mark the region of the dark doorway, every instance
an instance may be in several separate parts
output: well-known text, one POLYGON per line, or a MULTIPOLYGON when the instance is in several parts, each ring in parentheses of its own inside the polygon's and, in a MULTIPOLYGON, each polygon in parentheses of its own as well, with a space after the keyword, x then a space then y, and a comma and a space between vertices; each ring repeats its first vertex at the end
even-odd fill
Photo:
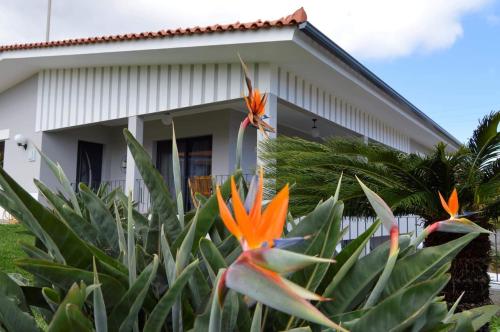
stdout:
MULTIPOLYGON (((188 186, 188 178, 195 176, 207 176, 211 174, 212 160, 212 136, 204 136, 198 137, 182 139, 177 139, 177 143, 179 155, 182 183, 183 198, 187 208, 191 207, 191 198, 188 186)), ((174 194, 175 190, 173 181, 172 160, 172 140, 157 141, 157 167, 165 180, 172 194, 174 194)))
POLYGON ((5 148, 5 141, 0 141, 0 168, 3 168, 4 164, 5 148))
POLYGON ((101 182, 102 169, 103 151, 103 145, 98 143, 79 141, 78 146, 77 168, 76 179, 77 183, 84 183, 93 189, 97 189, 101 182))

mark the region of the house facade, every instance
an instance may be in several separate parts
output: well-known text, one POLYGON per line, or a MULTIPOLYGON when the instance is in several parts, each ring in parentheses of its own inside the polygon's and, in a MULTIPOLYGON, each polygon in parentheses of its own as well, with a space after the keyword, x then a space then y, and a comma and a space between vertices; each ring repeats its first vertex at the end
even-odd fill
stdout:
MULTIPOLYGON (((266 111, 269 123, 278 130, 276 135, 298 136, 309 139, 334 136, 356 136, 375 141, 405 152, 426 153, 434 144, 444 141, 451 150, 460 146, 458 141, 308 22, 304 10, 300 9, 291 15, 274 21, 261 21, 133 34, 27 44, 0 47, 0 165, 35 197, 37 193, 33 177, 55 187, 55 180, 36 152, 35 145, 61 166, 72 181, 103 183, 132 190, 138 200, 145 200, 140 177, 123 139, 123 128, 128 128, 143 144, 168 182, 171 169, 171 122, 175 123, 184 179, 200 175, 212 175, 214 179, 223 179, 234 170, 236 137, 239 125, 245 114, 243 73, 238 58, 238 52, 248 65, 256 87, 269 95, 266 111), (311 131, 314 124, 319 129, 311 131)), ((253 173, 257 160, 257 144, 262 138, 252 129, 245 136, 243 165, 244 173, 253 173)))

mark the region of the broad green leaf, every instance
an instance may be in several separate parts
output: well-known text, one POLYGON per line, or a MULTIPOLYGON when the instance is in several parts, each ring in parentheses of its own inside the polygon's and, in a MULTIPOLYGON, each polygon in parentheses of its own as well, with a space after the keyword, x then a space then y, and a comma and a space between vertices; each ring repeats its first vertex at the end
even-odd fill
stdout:
POLYGON ((88 332, 93 330, 93 326, 91 321, 84 315, 79 307, 73 304, 69 303, 65 306, 66 315, 69 321, 70 327, 72 332, 88 332))
MULTIPOLYGON (((63 289, 69 289, 73 284, 73 283, 82 281, 86 284, 93 284, 93 272, 72 267, 56 263, 32 259, 22 259, 15 262, 18 266, 42 279, 63 289)), ((116 279, 105 274, 99 274, 99 279, 101 283, 105 302, 112 306, 118 302, 118 301, 125 292, 123 285, 116 279)))
POLYGON ((94 316, 95 328, 96 332, 107 332, 107 317, 105 304, 102 291, 100 284, 96 266, 94 258, 93 266, 94 276, 94 284, 99 286, 94 290, 93 295, 93 312, 94 316))
POLYGON ((104 251, 109 253, 113 256, 117 256, 119 252, 118 245, 118 237, 115 220, 107 207, 101 199, 94 194, 85 184, 81 183, 79 186, 80 190, 80 194, 84 202, 93 225, 99 232, 98 238, 100 239, 100 242, 106 244, 104 251))
POLYGON ((261 268, 256 268, 244 261, 240 261, 232 264, 227 271, 226 276, 226 286, 270 307, 293 316, 322 325, 344 331, 346 330, 337 325, 326 317, 315 307, 292 291, 282 280, 278 274, 273 273, 261 268))
POLYGON ((41 331, 40 330, 37 325, 34 318, 27 312, 23 311, 17 306, 13 300, 5 296, 0 296, 0 321, 1 325, 5 327, 9 331, 37 332, 41 331))
POLYGON ((116 202, 116 200, 113 205, 114 206, 115 218, 116 225, 118 237, 118 242, 120 253, 122 257, 122 262, 123 264, 127 264, 128 260, 127 253, 127 243, 125 237, 121 219, 119 211, 116 202))
POLYGON ((340 192, 342 179, 343 175, 343 173, 342 172, 339 178, 335 193, 333 198, 336 203, 339 199, 340 192))
POLYGON ((101 261, 105 262, 110 266, 122 272, 126 271, 124 266, 95 247, 82 241, 69 227, 16 183, 4 170, 0 168, 0 184, 3 189, 10 188, 8 201, 12 202, 11 198, 18 197, 21 202, 16 203, 16 207, 9 205, 10 209, 3 205, 2 197, 6 197, 0 190, 0 204, 20 221, 42 241, 46 247, 52 244, 61 254, 63 259, 71 266, 85 268, 91 265, 94 256, 101 261), (19 212, 20 206, 23 211, 25 206, 30 212, 29 216, 25 216, 24 212, 19 212))
POLYGON ((160 242, 162 255, 167 279, 169 285, 173 285, 177 275, 175 261, 173 257, 167 242, 164 229, 164 225, 162 225, 160 242))
POLYGON ((119 327, 124 321, 127 316, 131 311, 132 306, 138 301, 142 304, 144 297, 140 300, 142 296, 145 296, 143 292, 149 290, 150 279, 155 277, 156 275, 157 262, 154 261, 146 267, 130 287, 123 295, 113 308, 109 316, 109 328, 112 330, 118 330, 119 327))
MULTIPOLYGON (((141 309, 151 284, 153 280, 156 276, 157 270, 159 264, 159 260, 157 255, 155 255, 152 263, 147 267, 151 266, 151 269, 146 268, 141 275, 141 276, 146 273, 147 279, 138 277, 137 281, 141 283, 136 287, 140 290, 135 298, 128 297, 131 300, 133 300, 127 310, 122 313, 126 315, 123 320, 113 320, 117 323, 121 323, 119 329, 120 332, 131 331, 135 323, 138 318, 138 314, 141 309)), ((116 307, 112 312, 117 313, 116 307)), ((110 326, 111 324, 112 314, 110 317, 110 326)), ((135 284, 131 287, 134 288, 135 284)))
POLYGON ((359 319, 352 327, 351 332, 380 331, 390 331, 403 330, 408 327, 421 315, 425 313, 428 307, 432 302, 434 297, 439 293, 449 280, 449 276, 441 276, 440 278, 434 279, 416 284, 409 287, 401 289, 374 307, 359 319))
POLYGON ((165 294, 163 295, 154 308, 144 326, 144 332, 160 332, 165 321, 175 301, 179 296, 198 265, 198 261, 197 259, 185 268, 165 294))
POLYGON ((184 238, 180 247, 177 253, 176 262, 176 271, 178 275, 181 272, 187 264, 189 260, 191 254, 196 228, 198 217, 199 211, 198 209, 195 216, 192 220, 188 232, 184 238))
POLYGON ((82 307, 85 301, 85 285, 83 284, 80 286, 75 282, 69 289, 65 297, 59 306, 53 318, 48 327, 48 332, 63 332, 72 330, 73 323, 70 318, 67 314, 66 309, 67 305, 71 304, 76 306, 78 309, 82 307))
POLYGON ((222 277, 227 270, 222 268, 218 273, 215 284, 216 285, 213 289, 213 295, 211 304, 210 308, 210 315, 208 328, 208 332, 220 332, 221 330, 222 309, 224 300, 224 296, 227 290, 225 290, 225 285, 224 281, 222 277))
MULTIPOLYGON (((352 241, 335 257, 336 263, 332 265, 333 271, 333 277, 328 285, 325 289, 323 296, 328 298, 333 296, 335 289, 348 272, 357 261, 359 256, 364 249, 369 239, 373 235, 380 225, 380 221, 376 220, 365 232, 352 241)), ((325 302, 325 306, 330 305, 325 302)), ((328 276, 325 280, 329 280, 328 276)))
POLYGON ((44 228, 42 223, 44 219, 50 216, 52 220, 47 221, 55 221, 61 223, 56 217, 22 188, 0 167, 0 186, 2 189, 0 192, 0 206, 21 222, 42 242, 49 252, 58 262, 65 263, 65 257, 61 252, 61 244, 56 242, 49 231, 44 228))
POLYGON ((413 324, 410 332, 428 331, 433 329, 434 327, 439 326, 445 317, 447 312, 447 306, 446 302, 434 302, 436 303, 431 303, 425 313, 418 318, 413 324))
POLYGON ((36 179, 33 181, 41 193, 54 209, 60 219, 61 219, 81 238, 90 243, 97 245, 100 238, 99 232, 92 224, 88 222, 80 215, 74 211, 71 207, 67 205, 66 201, 53 192, 43 183, 36 179))
POLYGON ((5 273, 0 270, 0 297, 5 297, 10 299, 16 303, 19 308, 23 311, 28 312, 29 310, 24 294, 20 286, 5 273))
POLYGON ((151 209, 157 213, 166 228, 166 234, 168 239, 168 243, 172 244, 180 234, 182 230, 180 223, 177 217, 177 211, 175 208, 175 204, 171 197, 168 189, 162 176, 154 165, 149 155, 143 147, 133 136, 127 129, 124 129, 124 135, 129 149, 134 158, 137 167, 150 194, 151 200, 151 209))
POLYGON ((422 249, 411 255, 406 256, 400 259, 394 268, 393 272, 387 283, 382 295, 383 298, 411 284, 426 274, 432 274, 443 265, 451 261, 459 251, 463 248, 479 234, 477 233, 471 233, 439 246, 430 247, 422 249))
POLYGON ((18 242, 19 247, 25 252, 27 256, 31 258, 45 260, 49 261, 53 261, 53 259, 49 254, 33 245, 23 242, 18 242))
POLYGON ((43 287, 42 290, 42 294, 45 300, 50 307, 55 312, 60 304, 61 300, 59 293, 54 290, 54 289, 47 287, 43 287))
POLYGON ((439 224, 438 231, 442 232, 455 233, 473 233, 473 232, 490 234, 492 232, 481 227, 473 222, 469 220, 464 218, 459 219, 440 221, 439 224))
POLYGON ((38 151, 42 158, 49 167, 53 174, 61 185, 65 193, 69 198, 73 206, 74 211, 81 216, 82 214, 78 201, 76 194, 70 182, 66 176, 60 165, 55 163, 39 149, 36 147, 38 151))
POLYGON ((238 294, 230 289, 226 295, 223 307, 222 314, 222 318, 221 331, 233 331, 236 329, 238 313, 239 311, 239 307, 238 294))
POLYGON ((356 177, 358 181, 369 201, 376 213, 378 218, 381 220, 387 230, 390 231, 392 226, 396 223, 396 221, 392 211, 382 198, 366 186, 360 179, 356 177))
MULTIPOLYGON (((287 234, 287 238, 308 236, 316 234, 326 222, 328 222, 330 216, 335 202, 333 196, 327 200, 321 203, 310 213, 306 216, 296 225, 292 231, 287 234)), ((297 246, 293 248, 295 252, 296 251, 300 252, 300 249, 304 250, 308 246, 305 244, 302 246, 297 246)))
POLYGON ((388 259, 382 272, 377 282, 371 292, 366 302, 365 303, 364 308, 368 308, 374 305, 378 300, 383 290, 384 289, 389 278, 392 273, 399 254, 399 248, 392 252, 390 251, 388 259))
POLYGON ((206 266, 213 284, 214 280, 215 282, 216 274, 219 270, 227 267, 226 261, 225 263, 224 258, 216 247, 213 242, 205 238, 201 238, 199 245, 199 249, 202 256, 205 262, 205 266, 206 266))
POLYGON ((476 331, 486 324, 492 320, 490 319, 500 311, 500 307, 497 305, 487 305, 480 307, 471 309, 471 310, 461 312, 453 315, 449 320, 449 322, 458 323, 462 320, 470 320, 470 324, 475 332, 476 331))
POLYGON ((462 298, 465 293, 465 291, 464 290, 454 303, 447 313, 445 318, 443 320, 444 323, 447 323, 449 320, 454 314, 456 309, 462 298))
POLYGON ((175 194, 177 206, 177 214, 180 224, 181 228, 184 228, 185 223, 184 218, 184 205, 182 193, 180 164, 178 151, 175 132, 174 122, 172 122, 172 164, 174 184, 175 194))
MULTIPOLYGON (((193 243, 192 254, 196 253, 200 239, 205 237, 214 224, 215 221, 219 214, 217 199, 215 195, 212 195, 203 206, 199 208, 197 225, 193 243)), ((188 228, 184 228, 181 235, 177 239, 171 246, 171 251, 174 252, 181 246, 182 242, 188 231, 188 228)), ((221 193, 224 199, 228 199, 230 192, 230 180, 228 180, 220 187, 221 193)), ((241 171, 236 171, 233 175, 236 182, 240 181, 241 175, 241 171)), ((168 229, 166 229, 167 233, 168 229)))
POLYGON ((133 209, 132 204, 132 195, 133 194, 129 193, 128 198, 128 205, 127 209, 128 213, 127 218, 128 223, 127 226, 127 258, 129 281, 130 288, 135 282, 137 274, 136 250, 135 239, 134 220, 132 210, 133 209))
POLYGON ((254 312, 251 328, 250 332, 261 332, 262 324, 262 304, 259 302, 257 302, 254 312))

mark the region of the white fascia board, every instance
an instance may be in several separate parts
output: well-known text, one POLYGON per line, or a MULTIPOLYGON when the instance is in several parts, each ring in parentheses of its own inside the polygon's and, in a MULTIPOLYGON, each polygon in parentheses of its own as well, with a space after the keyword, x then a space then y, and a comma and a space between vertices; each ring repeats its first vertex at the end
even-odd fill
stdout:
POLYGON ((260 43, 292 40, 296 27, 284 27, 280 28, 262 29, 251 31, 233 31, 185 35, 152 39, 110 42, 106 42, 91 44, 65 46, 9 51, 0 52, 0 60, 33 58, 61 56, 69 56, 91 54, 99 54, 169 49, 195 48, 196 47, 238 45, 245 44, 260 43))
POLYGON ((340 74, 358 85, 371 95, 381 101, 390 109, 399 114, 426 133, 430 134, 438 141, 444 141, 455 147, 457 147, 455 142, 449 140, 443 135, 437 133, 422 122, 416 119, 414 115, 404 110, 395 103, 392 99, 352 72, 345 66, 340 65, 334 60, 334 56, 303 33, 297 30, 294 36, 293 41, 318 59, 340 74))

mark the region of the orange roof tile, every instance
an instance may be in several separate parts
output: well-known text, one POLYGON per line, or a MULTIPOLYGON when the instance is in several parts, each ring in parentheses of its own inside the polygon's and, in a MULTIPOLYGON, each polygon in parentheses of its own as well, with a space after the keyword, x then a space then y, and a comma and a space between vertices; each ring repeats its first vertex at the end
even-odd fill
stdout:
POLYGON ((93 37, 44 42, 32 43, 16 44, 0 46, 0 52, 7 51, 30 49, 68 46, 92 44, 124 41, 154 39, 184 35, 202 34, 223 32, 240 30, 240 31, 266 29, 287 26, 293 26, 307 21, 307 15, 304 9, 300 8, 290 15, 276 20, 267 21, 258 20, 253 22, 243 23, 238 22, 224 25, 218 24, 202 27, 180 28, 148 32, 134 33, 93 37))

